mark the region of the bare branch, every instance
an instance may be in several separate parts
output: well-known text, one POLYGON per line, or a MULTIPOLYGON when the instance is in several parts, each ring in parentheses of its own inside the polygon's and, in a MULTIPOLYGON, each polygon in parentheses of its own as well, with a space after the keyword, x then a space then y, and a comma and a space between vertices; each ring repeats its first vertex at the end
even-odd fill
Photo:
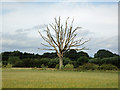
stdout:
MULTIPOLYGON (((48 48, 44 48, 40 50, 55 50, 57 54, 60 59, 61 62, 63 55, 66 51, 70 50, 70 48, 76 48, 74 49, 78 51, 81 50, 86 50, 84 49, 89 50, 84 47, 82 48, 77 48, 77 47, 82 45, 89 41, 90 40, 87 40, 83 42, 82 41, 83 38, 79 39, 80 40, 75 40, 75 39, 77 35, 75 32, 82 27, 76 27, 73 31, 73 26, 74 18, 72 21, 70 26, 68 26, 68 21, 69 17, 67 18, 65 23, 65 27, 63 27, 62 23, 61 25, 61 20, 59 16, 58 21, 55 17, 55 23, 49 24, 50 27, 47 26, 47 30, 43 30, 46 32, 46 37, 45 37, 38 31, 43 40, 47 42, 49 45, 48 45, 41 43, 43 45, 47 47, 52 47, 55 49, 48 48), (54 33, 49 30, 53 29, 55 31, 55 35, 52 34, 54 33)), ((60 63, 60 67, 61 69, 61 65, 60 63)))
POLYGON ((51 47, 51 46, 43 44, 44 43, 41 43, 42 45, 47 47, 51 47))
POLYGON ((55 32, 56 33, 57 33, 56 26, 51 24, 49 24, 55 32))
MULTIPOLYGON (((42 43, 41 44, 47 47, 52 47, 55 49, 44 49, 47 50, 54 50, 56 51, 58 56, 62 57, 63 53, 67 51, 68 49, 69 51, 71 47, 77 47, 82 45, 89 41, 90 40, 87 40, 83 42, 82 41, 83 38, 79 39, 80 40, 75 40, 75 39, 77 35, 75 32, 82 27, 76 27, 73 31, 73 26, 74 18, 72 21, 70 26, 68 28, 68 22, 69 16, 66 20, 65 23, 65 27, 63 27, 62 23, 61 25, 61 21, 60 16, 57 21, 57 18, 53 18, 55 19, 55 23, 49 24, 50 28, 47 26, 47 30, 43 30, 46 32, 46 36, 48 37, 45 37, 38 31, 40 35, 43 39, 44 40, 48 43, 50 44, 48 45, 46 45, 42 43), (53 33, 49 30, 52 29, 55 31, 55 35, 53 35, 53 33)), ((75 50, 82 50, 86 48, 84 47, 82 48, 75 48, 75 50)))
MULTIPOLYGON (((79 41, 75 43, 76 44, 71 44, 70 47, 77 47, 82 45, 89 41, 90 40, 87 40, 81 43, 80 43, 79 42, 79 41)), ((81 39, 80 41, 81 42, 81 39)))
POLYGON ((63 44, 66 39, 66 35, 67 29, 68 28, 67 24, 69 17, 66 19, 65 27, 64 36, 63 44))
POLYGON ((52 46, 52 45, 49 40, 49 39, 45 37, 38 31, 40 35, 43 39, 43 40, 47 42, 52 46))
POLYGON ((50 41, 53 42, 58 46, 58 45, 54 39, 53 38, 48 27, 47 28, 47 35, 50 41))
POLYGON ((73 30, 72 34, 74 34, 74 32, 75 32, 79 29, 83 27, 77 27, 73 30))

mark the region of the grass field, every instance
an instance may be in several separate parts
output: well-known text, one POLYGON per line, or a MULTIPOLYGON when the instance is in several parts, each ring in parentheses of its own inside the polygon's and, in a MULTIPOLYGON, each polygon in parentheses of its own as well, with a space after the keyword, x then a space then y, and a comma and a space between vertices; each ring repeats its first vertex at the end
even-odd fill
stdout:
POLYGON ((3 69, 2 72, 2 87, 5 88, 118 88, 118 73, 116 72, 111 72, 89 71, 84 72, 70 71, 60 71, 42 70, 24 69, 3 69))

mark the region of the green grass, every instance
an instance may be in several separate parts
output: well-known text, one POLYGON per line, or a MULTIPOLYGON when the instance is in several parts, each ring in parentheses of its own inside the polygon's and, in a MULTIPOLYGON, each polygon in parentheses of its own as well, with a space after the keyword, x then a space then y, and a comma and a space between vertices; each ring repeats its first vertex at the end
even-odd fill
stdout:
POLYGON ((118 88, 118 73, 116 72, 111 72, 89 71, 84 72, 70 71, 60 71, 42 70, 24 69, 3 69, 2 74, 2 78, 3 78, 2 82, 3 88, 118 88))

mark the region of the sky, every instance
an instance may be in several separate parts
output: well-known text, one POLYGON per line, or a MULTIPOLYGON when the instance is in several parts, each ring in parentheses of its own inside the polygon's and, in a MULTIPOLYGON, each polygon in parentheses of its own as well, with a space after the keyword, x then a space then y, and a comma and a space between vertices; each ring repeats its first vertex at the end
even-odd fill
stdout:
POLYGON ((45 52, 50 52, 37 49, 44 47, 39 43, 44 42, 39 35, 38 31, 41 31, 44 36, 45 34, 43 31, 47 24, 54 23, 54 18, 57 17, 61 16, 62 23, 64 23, 68 16, 70 18, 69 22, 71 22, 74 17, 74 22, 73 26, 75 27, 79 26, 83 28, 77 31, 78 36, 76 37, 79 38, 83 37, 85 41, 86 40, 89 39, 91 40, 84 45, 85 46, 91 50, 83 50, 86 52, 91 56, 92 56, 100 49, 104 49, 112 51, 114 53, 118 53, 118 3, 116 2, 3 2, 1 7, 0 8, 0 18, 2 18, 2 20, 0 24, 1 27, 2 25, 2 31, 0 31, 0 33, 2 41, 2 52, 5 51, 11 51, 18 50, 24 52, 35 53, 42 54, 45 52))

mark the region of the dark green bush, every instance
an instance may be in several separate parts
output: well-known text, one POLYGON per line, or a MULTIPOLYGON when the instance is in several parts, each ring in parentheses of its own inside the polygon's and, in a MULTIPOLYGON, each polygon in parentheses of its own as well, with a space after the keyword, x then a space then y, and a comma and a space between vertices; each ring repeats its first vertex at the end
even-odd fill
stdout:
POLYGON ((73 49, 71 49, 65 53, 65 57, 66 57, 72 60, 73 61, 77 59, 77 51, 73 49))
POLYGON ((35 59, 31 60, 31 66, 34 67, 40 67, 41 65, 41 63, 39 59, 35 59))
POLYGON ((79 71, 83 71, 84 70, 83 66, 80 66, 76 69, 79 71))
POLYGON ((89 60, 89 64, 90 63, 101 65, 102 63, 100 58, 93 58, 89 60))
POLYGON ((58 69, 59 69, 59 64, 57 64, 55 68, 58 69))
POLYGON ((63 64, 61 67, 61 68, 63 71, 65 67, 64 66, 63 64))
POLYGON ((12 64, 8 63, 6 66, 6 68, 12 68, 12 64))
POLYGON ((19 57, 15 56, 11 56, 8 58, 8 62, 10 65, 11 63, 13 67, 14 66, 16 61, 19 61, 21 59, 19 57))
POLYGON ((69 58, 63 57, 63 64, 64 66, 68 64, 68 62, 69 64, 71 60, 69 58))
POLYGON ((88 62, 89 60, 89 58, 85 56, 82 56, 77 59, 78 60, 70 61, 69 63, 74 65, 74 68, 80 67, 79 66, 84 64, 88 62))
POLYGON ((45 68, 45 65, 43 64, 42 63, 41 68, 45 68))
POLYGON ((41 67, 43 70, 47 70, 45 69, 49 67, 47 66, 46 66, 43 64, 42 63, 41 67))
POLYGON ((48 67, 51 68, 55 68, 57 66, 55 65, 59 63, 59 58, 53 58, 55 59, 50 59, 48 63, 48 67))
POLYGON ((96 70, 100 67, 98 65, 90 63, 87 63, 81 66, 79 66, 78 70, 82 70, 80 69, 87 70, 96 70))
POLYGON ((94 58, 89 60, 89 63, 92 63, 100 65, 105 64, 111 64, 117 66, 119 69, 120 67, 120 56, 113 56, 115 57, 110 57, 99 59, 101 58, 94 58))
POLYGON ((5 65, 6 66, 8 62, 9 61, 2 61, 2 65, 5 65))
POLYGON ((89 60, 89 58, 85 56, 82 56, 77 59, 77 63, 78 67, 80 65, 82 65, 88 62, 89 60))
POLYGON ((66 66, 65 64, 64 70, 73 70, 74 68, 73 64, 67 64, 66 66))
POLYGON ((23 66, 23 61, 22 60, 18 60, 17 62, 16 60, 14 66, 17 67, 23 67, 24 65, 23 66))
POLYGON ((115 70, 119 69, 115 66, 111 64, 104 64, 100 66, 100 69, 103 70, 115 70))
POLYGON ((48 66, 50 59, 48 58, 42 58, 41 57, 40 62, 46 66, 48 66))
POLYGON ((23 66, 26 67, 31 67, 31 59, 30 58, 26 58, 22 60, 23 62, 23 66))
POLYGON ((120 57, 116 56, 114 57, 104 58, 100 61, 102 61, 102 64, 110 64, 114 65, 118 67, 118 64, 120 63, 118 63, 120 59, 118 58, 120 57))
MULTIPOLYGON (((58 63, 59 65, 59 58, 55 58, 53 59, 49 59, 48 63, 48 67, 51 68, 55 68, 58 63)), ((65 65, 69 63, 70 61, 70 59, 65 57, 63 57, 63 65, 65 65)))
POLYGON ((70 61, 69 64, 73 64, 74 68, 78 67, 79 65, 78 66, 77 61, 70 61))

